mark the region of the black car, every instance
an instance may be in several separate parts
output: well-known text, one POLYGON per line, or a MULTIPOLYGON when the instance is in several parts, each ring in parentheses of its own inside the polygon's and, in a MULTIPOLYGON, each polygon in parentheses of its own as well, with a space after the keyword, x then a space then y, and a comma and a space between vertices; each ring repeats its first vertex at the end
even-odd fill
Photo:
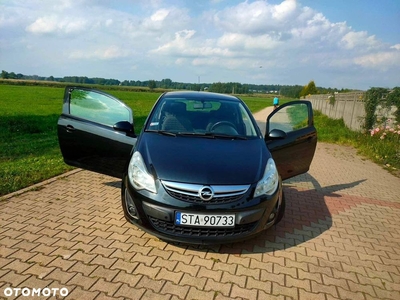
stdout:
POLYGON ((114 97, 101 91, 78 87, 67 87, 65 91, 63 110, 58 122, 58 133, 60 146, 64 159, 67 164, 122 179, 122 207, 127 220, 163 240, 199 244, 225 243, 238 241, 252 237, 279 222, 284 215, 285 199, 282 189, 282 180, 307 172, 315 152, 317 136, 314 126, 311 103, 307 101, 295 101, 282 105, 267 117, 265 138, 245 103, 235 96, 206 92, 181 91, 164 93, 159 97, 149 115, 140 134, 135 134, 131 109, 114 97))

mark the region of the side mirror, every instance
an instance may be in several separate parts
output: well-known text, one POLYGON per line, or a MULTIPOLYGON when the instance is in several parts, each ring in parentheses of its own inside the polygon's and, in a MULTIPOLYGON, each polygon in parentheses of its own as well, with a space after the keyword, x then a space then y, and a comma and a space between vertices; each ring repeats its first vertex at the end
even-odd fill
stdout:
POLYGON ((134 135, 134 128, 132 124, 130 122, 126 121, 121 121, 114 124, 113 128, 114 130, 124 132, 131 136, 132 135, 134 135))
POLYGON ((269 133, 266 137, 267 140, 272 140, 285 139, 287 136, 285 132, 279 129, 274 129, 269 132, 269 133))

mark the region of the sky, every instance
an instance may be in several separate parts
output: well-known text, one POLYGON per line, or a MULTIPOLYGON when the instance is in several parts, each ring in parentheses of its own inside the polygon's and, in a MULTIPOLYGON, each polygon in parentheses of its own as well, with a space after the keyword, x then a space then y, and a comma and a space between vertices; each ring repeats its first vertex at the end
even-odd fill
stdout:
POLYGON ((110 78, 121 80, 160 80, 168 78, 173 81, 191 83, 235 82, 255 84, 305 85, 313 79, 319 87, 344 88, 366 90, 372 87, 392 88, 400 85, 400 0, 251 0, 56 0, 0 0, 0 70, 31 75, 62 77, 67 76, 80 76, 110 78))

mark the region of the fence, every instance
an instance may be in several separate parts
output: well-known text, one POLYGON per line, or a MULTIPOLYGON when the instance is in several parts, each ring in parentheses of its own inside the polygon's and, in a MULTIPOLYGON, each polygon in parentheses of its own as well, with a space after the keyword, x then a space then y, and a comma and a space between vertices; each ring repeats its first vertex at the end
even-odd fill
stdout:
POLYGON ((314 109, 320 111, 324 114, 333 119, 339 119, 343 118, 344 122, 348 128, 358 131, 362 129, 364 123, 365 113, 364 102, 364 98, 365 92, 352 92, 350 93, 344 93, 332 95, 325 94, 323 95, 310 95, 305 98, 312 103, 314 109))

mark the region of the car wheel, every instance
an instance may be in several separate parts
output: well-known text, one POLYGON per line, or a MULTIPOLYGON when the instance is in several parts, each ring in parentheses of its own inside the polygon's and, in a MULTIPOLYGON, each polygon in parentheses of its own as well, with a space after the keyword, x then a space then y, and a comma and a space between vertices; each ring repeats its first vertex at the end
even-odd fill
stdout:
POLYGON ((285 195, 283 191, 282 192, 282 201, 280 207, 279 206, 279 211, 274 224, 276 225, 277 224, 281 221, 284 216, 286 205, 285 195))

